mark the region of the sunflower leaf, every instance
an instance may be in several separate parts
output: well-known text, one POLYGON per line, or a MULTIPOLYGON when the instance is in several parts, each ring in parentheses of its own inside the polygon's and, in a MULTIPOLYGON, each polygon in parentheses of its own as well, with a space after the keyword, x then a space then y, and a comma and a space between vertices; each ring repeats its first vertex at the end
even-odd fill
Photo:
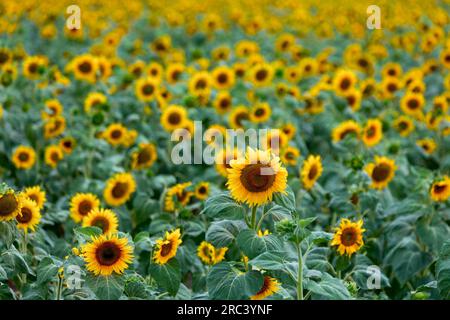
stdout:
POLYGON ((236 239, 237 243, 239 247, 244 253, 247 256, 251 259, 255 257, 264 252, 271 250, 275 251, 282 250, 282 244, 280 239, 273 235, 268 235, 261 237, 258 236, 255 231, 250 229, 247 229, 240 232, 236 239))
POLYGON ((209 228, 206 233, 206 241, 210 242, 216 247, 226 247, 230 245, 235 239, 241 230, 245 227, 244 223, 240 221, 235 221, 225 220, 223 221, 213 222, 209 228))
POLYGON ((177 258, 173 258, 167 263, 162 265, 154 263, 150 264, 149 271, 151 275, 161 287, 167 290, 170 295, 175 296, 178 292, 181 280, 181 273, 179 264, 177 258))
POLYGON ((212 218, 216 218, 234 220, 239 220, 243 219, 247 211, 246 207, 242 205, 235 202, 228 193, 219 193, 221 194, 214 195, 207 199, 205 203, 205 207, 201 213, 206 215, 212 218))
POLYGON ((104 300, 114 300, 119 299, 124 291, 125 282, 123 276, 119 275, 113 274, 109 276, 96 276, 90 273, 86 276, 86 284, 99 299, 104 300))
POLYGON ((447 240, 442 247, 436 267, 437 287, 438 285, 439 292, 442 299, 450 299, 450 240, 447 240))

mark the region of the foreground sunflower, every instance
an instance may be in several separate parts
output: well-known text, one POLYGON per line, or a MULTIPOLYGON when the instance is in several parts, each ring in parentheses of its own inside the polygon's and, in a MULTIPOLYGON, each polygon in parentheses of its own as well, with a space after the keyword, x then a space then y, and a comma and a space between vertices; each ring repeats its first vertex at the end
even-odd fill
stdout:
POLYGON ((155 247, 153 258, 156 263, 162 265, 167 263, 171 259, 176 256, 177 250, 180 244, 182 243, 180 229, 177 229, 169 233, 170 232, 166 232, 165 237, 160 239, 156 240, 156 249, 155 247))
POLYGON ((72 197, 70 204, 70 211, 72 219, 76 222, 80 222, 89 214, 91 210, 99 208, 100 202, 96 195, 89 193, 79 193, 72 197))
POLYGON ((18 146, 14 152, 12 156, 12 161, 15 167, 19 169, 23 169, 26 170, 32 168, 36 161, 36 154, 33 148, 26 146, 18 146))
POLYGON ((41 217, 40 211, 36 203, 28 198, 27 198, 22 195, 21 201, 22 205, 21 209, 18 215, 16 216, 17 226, 19 229, 23 229, 26 233, 30 230, 34 232, 37 225, 39 224, 41 217))
POLYGON ((372 181, 371 187, 377 189, 384 189, 393 178, 396 167, 394 160, 384 157, 375 156, 375 162, 368 164, 365 168, 366 173, 368 174, 372 181))
POLYGON ((114 272, 121 275, 129 266, 133 259, 133 248, 129 244, 127 238, 120 238, 116 235, 100 235, 102 236, 92 238, 92 241, 86 244, 82 248, 82 256, 86 263, 87 270, 92 272, 96 275, 109 276, 114 272))
POLYGON ((127 202, 130 198, 132 194, 136 189, 136 183, 133 177, 130 173, 117 173, 106 182, 106 186, 103 193, 106 203, 112 206, 119 206, 127 202))
POLYGON ((46 201, 46 195, 45 191, 42 190, 40 186, 35 186, 31 187, 27 187, 27 188, 23 190, 22 195, 30 199, 35 202, 39 210, 42 210, 46 201))
POLYGON ((89 227, 87 226, 97 227, 102 229, 103 234, 115 234, 118 230, 118 219, 115 213, 109 209, 105 209, 97 208, 90 211, 86 217, 84 217, 82 224, 83 227, 89 227))
POLYGON ((352 222, 347 219, 342 219, 338 228, 337 227, 333 238, 331 242, 331 246, 337 246, 337 249, 340 255, 346 255, 350 256, 357 251, 364 245, 362 233, 366 230, 362 228, 363 224, 362 219, 356 222, 352 222))
POLYGON ((227 184, 233 198, 239 202, 244 202, 251 206, 261 205, 271 201, 274 193, 279 192, 285 192, 288 174, 286 169, 282 167, 279 157, 274 156, 270 151, 253 150, 252 148, 248 147, 245 157, 230 161, 231 168, 228 169, 227 184))
POLYGON ((430 194, 431 198, 435 201, 439 201, 443 202, 450 198, 450 179, 448 176, 444 176, 442 179, 433 183, 430 190, 430 194))
POLYGON ((321 162, 321 158, 318 154, 318 156, 310 155, 304 162, 303 166, 300 173, 302 180, 305 189, 310 190, 314 185, 317 180, 321 175, 323 170, 323 167, 321 162))
POLYGON ((280 285, 276 279, 269 276, 264 276, 263 284, 260 290, 254 295, 249 298, 252 300, 261 300, 278 292, 280 288, 280 285))
POLYGON ((8 221, 14 219, 20 212, 22 205, 22 204, 19 198, 14 192, 13 190, 9 190, 5 192, 0 194, 0 222, 3 221, 8 221))

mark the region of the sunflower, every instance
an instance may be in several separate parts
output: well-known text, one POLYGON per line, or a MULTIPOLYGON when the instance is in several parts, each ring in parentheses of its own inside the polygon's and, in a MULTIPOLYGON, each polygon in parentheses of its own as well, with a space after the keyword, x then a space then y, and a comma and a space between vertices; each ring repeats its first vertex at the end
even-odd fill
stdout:
POLYGON ((141 143, 139 146, 139 150, 132 153, 131 158, 131 165, 133 169, 142 169, 151 167, 156 160, 157 160, 157 153, 155 145, 151 143, 141 143))
POLYGON ((9 49, 8 48, 0 47, 0 67, 1 67, 9 63, 12 57, 12 55, 9 49))
POLYGON ((369 119, 366 124, 363 130, 363 134, 362 138, 364 143, 366 146, 371 147, 379 143, 381 140, 383 136, 382 128, 382 124, 380 120, 376 119, 369 119))
POLYGON ((197 185, 195 188, 195 197, 200 200, 204 200, 208 197, 209 193, 209 188, 210 190, 209 183, 207 182, 202 182, 198 184, 197 185))
POLYGON ((402 73, 402 69, 401 64, 389 62, 391 63, 387 63, 382 69, 382 74, 383 78, 389 77, 393 77, 397 78, 401 77, 402 73))
POLYGON ((447 200, 450 196, 450 179, 448 176, 444 176, 442 179, 433 183, 430 190, 430 195, 433 201, 439 201, 443 202, 447 200))
POLYGON ((400 117, 396 118, 393 124, 394 127, 402 137, 407 137, 414 129, 415 128, 414 123, 412 119, 406 116, 398 116, 400 117))
POLYGON ((214 144, 212 143, 218 144, 222 142, 223 144, 223 142, 226 137, 226 127, 223 126, 218 124, 213 124, 205 131, 204 136, 204 140, 209 144, 214 144), (218 139, 218 142, 216 142, 216 139, 218 139))
POLYGON ((185 69, 184 65, 180 63, 175 63, 168 65, 166 71, 166 78, 168 83, 170 84, 174 84, 176 83, 180 80, 185 69))
POLYGON ((177 250, 180 244, 182 243, 180 229, 177 229, 169 233, 166 230, 165 237, 160 239, 156 240, 156 249, 155 247, 153 258, 156 263, 162 265, 167 263, 171 259, 176 256, 177 250))
POLYGON ((350 257, 354 253, 358 251, 364 244, 363 239, 363 234, 366 230, 362 228, 363 224, 363 221, 352 222, 347 219, 342 219, 338 228, 337 227, 333 238, 331 242, 331 246, 338 246, 337 250, 341 256, 346 254, 350 257))
POLYGON ((254 295, 249 298, 252 300, 262 300, 267 297, 272 295, 279 291, 280 287, 279 283, 276 279, 269 276, 265 275, 263 280, 263 284, 259 291, 254 295))
POLYGON ((262 205, 272 200, 273 194, 277 192, 284 193, 287 185, 287 178, 288 174, 286 169, 281 166, 280 159, 272 154, 268 151, 254 150, 248 147, 245 157, 239 158, 230 162, 231 167, 228 171, 228 177, 227 186, 230 191, 233 198, 238 202, 244 202, 251 206, 262 205))
POLYGON ((240 63, 238 62, 233 65, 233 68, 236 78, 244 78, 246 75, 247 66, 243 63, 240 63))
POLYGON ((97 59, 93 56, 89 54, 84 54, 79 56, 72 60, 71 64, 72 70, 76 79, 81 80, 87 81, 93 83, 96 79, 96 74, 98 70, 98 66, 97 59))
POLYGON ((232 69, 228 67, 224 66, 219 66, 213 70, 211 75, 214 87, 221 90, 224 89, 228 89, 232 87, 234 85, 235 81, 235 75, 232 69))
POLYGON ((265 122, 270 119, 270 117, 272 112, 271 108, 268 103, 264 102, 263 103, 259 103, 257 104, 251 109, 250 114, 250 121, 254 123, 260 123, 265 122))
POLYGON ((417 93, 407 92, 400 102, 400 106, 403 112, 407 114, 407 115, 416 116, 421 114, 422 113, 422 109, 425 103, 425 101, 424 97, 421 93, 417 93))
POLYGON ((66 127, 66 121, 64 117, 62 116, 55 116, 47 120, 44 125, 44 137, 47 139, 51 139, 56 137, 62 134, 64 131, 66 127))
POLYGON ((274 154, 279 155, 281 149, 285 147, 288 144, 289 140, 287 137, 281 130, 277 129, 269 129, 265 135, 263 135, 264 137, 262 143, 263 149, 270 149, 274 154))
POLYGON ((349 90, 348 91, 344 96, 347 101, 348 106, 355 112, 359 110, 361 106, 361 100, 362 98, 361 91, 354 88, 353 88, 349 90))
POLYGON ((143 73, 145 66, 145 62, 141 60, 138 60, 136 61, 128 67, 128 72, 134 76, 136 78, 140 77, 143 73))
POLYGON ((213 103, 213 105, 218 114, 223 114, 227 112, 231 109, 232 105, 232 98, 229 92, 227 91, 222 91, 217 94, 217 95, 213 103))
POLYGON ((207 92, 209 91, 213 81, 211 75, 206 71, 202 71, 195 73, 189 80, 188 86, 189 88, 189 92, 195 95, 200 93, 207 92))
POLYGON ((186 189, 191 186, 190 182, 183 183, 177 184, 168 189, 166 193, 164 203, 164 207, 165 211, 170 212, 175 211, 177 203, 183 206, 187 205, 190 201, 193 194, 194 193, 186 189))
POLYGON ((66 138, 62 138, 59 142, 59 146, 63 151, 63 152, 67 154, 71 154, 76 145, 76 140, 72 137, 64 137, 66 138))
POLYGON ((141 78, 136 81, 135 92, 136 95, 138 99, 139 100, 143 102, 148 102, 153 100, 156 96, 158 91, 158 87, 159 87, 158 81, 153 78, 149 77, 145 77, 147 78, 141 78))
POLYGON ((127 202, 136 189, 136 183, 133 177, 130 173, 117 173, 108 180, 105 187, 103 195, 105 200, 108 205, 115 206, 119 206, 127 202))
POLYGON ((244 126, 243 121, 248 121, 250 117, 250 113, 247 107, 243 106, 236 106, 231 112, 229 116, 229 123, 231 128, 236 129, 243 128, 244 126))
POLYGON ((89 193, 78 193, 70 199, 70 214, 73 220, 78 223, 82 221, 91 211, 91 210, 98 209, 100 205, 100 202, 96 195, 89 193))
POLYGON ((123 124, 117 123, 112 123, 114 124, 110 124, 102 134, 102 136, 107 142, 113 146, 124 144, 125 141, 127 137, 127 128, 122 125, 123 124))
POLYGON ((425 139, 420 139, 416 141, 416 145, 420 147, 424 152, 428 154, 432 154, 435 150, 437 146, 435 141, 433 139, 429 138, 423 138, 425 139))
POLYGON ((41 57, 37 56, 28 56, 23 63, 23 73, 25 77, 31 80, 33 80, 38 79, 41 73, 42 68, 46 65, 45 59, 41 57))
POLYGON ((365 79, 365 80, 361 82, 360 89, 363 96, 364 97, 366 98, 372 96, 376 93, 376 89, 377 89, 375 80, 371 78, 367 79, 365 79))
POLYGON ((352 71, 343 69, 338 71, 337 71, 334 77, 333 82, 333 87, 335 91, 338 95, 344 95, 356 85, 357 79, 356 75, 352 71))
POLYGON ((56 168, 58 163, 64 158, 64 154, 63 151, 59 145, 50 145, 45 148, 45 152, 44 156, 46 164, 53 168, 56 168))
POLYGON ((45 101, 45 109, 41 114, 42 119, 46 120, 54 117, 61 116, 61 115, 63 111, 63 107, 59 100, 56 99, 53 99, 45 101))
POLYGON ((349 120, 343 122, 333 129, 332 134, 333 143, 334 142, 338 142, 342 140, 348 136, 359 138, 361 130, 361 128, 357 122, 353 120, 349 120))
POLYGON ((396 167, 394 160, 384 157, 375 156, 375 163, 369 163, 365 168, 366 173, 368 174, 372 181, 371 187, 377 189, 384 189, 393 178, 394 178, 396 167))
POLYGON ((28 232, 29 229, 34 232, 37 225, 39 224, 41 217, 40 211, 36 203, 28 198, 23 197, 20 201, 22 205, 19 214, 15 217, 17 222, 17 227, 24 230, 24 232, 28 232))
POLYGON ((401 83, 399 79, 393 77, 384 78, 381 84, 381 88, 383 97, 388 99, 393 97, 396 92, 401 89, 401 83))
POLYGON ((295 166, 297 163, 298 159, 300 156, 300 151, 296 148, 291 146, 287 146, 287 147, 282 149, 280 157, 281 161, 286 165, 290 165, 295 166))
POLYGON ((98 92, 90 92, 86 98, 84 102, 84 111, 88 113, 94 108, 97 108, 106 104, 107 101, 107 97, 103 94, 98 92))
POLYGON ((314 185, 317 180, 321 175, 323 171, 323 167, 321 162, 321 158, 318 154, 318 156, 310 155, 304 162, 300 173, 302 180, 305 189, 310 190, 314 185))
POLYGON ((237 159, 241 156, 239 150, 235 148, 235 149, 231 150, 227 148, 222 150, 221 150, 217 153, 215 161, 215 166, 218 173, 224 177, 228 177, 228 169, 232 168, 231 167, 230 164, 231 160, 237 159))
POLYGON ((0 221, 8 221, 14 219, 21 211, 22 203, 21 199, 15 194, 13 190, 7 190, 6 192, 0 193, 0 221))
POLYGON ((121 238, 117 235, 109 234, 104 234, 97 237, 93 237, 91 241, 82 246, 81 250, 83 259, 86 263, 86 267, 88 271, 92 272, 96 275, 109 276, 114 272, 121 275, 129 266, 132 262, 133 258, 133 248, 125 237, 121 238))
POLYGON ((295 135, 296 131, 296 127, 291 123, 286 123, 288 124, 283 125, 280 129, 286 136, 290 141, 295 135))
POLYGON ((294 46, 295 42, 295 36, 289 33, 284 33, 277 37, 275 44, 275 47, 276 51, 281 52, 286 52, 290 50, 293 44, 294 46))
POLYGON ((118 230, 118 219, 115 213, 111 209, 94 208, 83 218, 82 223, 83 227, 93 226, 94 227, 98 227, 102 230, 103 234, 115 234, 118 230))
POLYGON ((162 113, 160 118, 160 122, 163 127, 166 131, 171 132, 176 129, 182 128, 188 119, 187 116, 187 112, 185 108, 181 106, 177 105, 170 105, 164 109, 162 113))
POLYGON ((163 74, 164 69, 162 65, 156 62, 153 62, 149 64, 146 69, 145 72, 148 76, 149 77, 154 79, 158 82, 160 82, 161 79, 163 74))
POLYGON ((295 65, 296 66, 289 66, 285 68, 283 74, 285 79, 289 82, 295 84, 300 80, 301 75, 301 71, 299 67, 295 65))
POLYGON ((46 195, 45 191, 42 190, 40 186, 35 186, 31 187, 28 187, 23 190, 21 194, 22 196, 31 200, 35 202, 38 209, 42 210, 46 201, 46 195))
POLYGON ((202 262, 208 265, 212 265, 216 264, 220 262, 224 259, 225 253, 227 252, 228 248, 225 247, 221 248, 215 248, 212 244, 205 241, 202 241, 200 245, 198 246, 197 250, 197 254, 199 258, 200 258, 202 262))
POLYGON ((310 57, 306 57, 300 61, 299 64, 299 68, 302 77, 307 77, 312 76, 317 73, 318 68, 318 64, 316 60, 316 59, 310 57))
POLYGON ((258 238, 259 237, 263 237, 268 235, 271 234, 269 230, 267 229, 263 231, 264 230, 259 229, 257 233, 258 238))
POLYGON ((249 71, 249 80, 257 87, 262 87, 270 85, 272 81, 274 74, 274 70, 272 66, 263 62, 252 67, 249 71))
POLYGON ((33 148, 32 148, 28 146, 19 145, 15 150, 12 156, 12 161, 15 167, 19 169, 23 169, 27 170, 31 168, 35 164, 36 158, 36 154, 33 148))

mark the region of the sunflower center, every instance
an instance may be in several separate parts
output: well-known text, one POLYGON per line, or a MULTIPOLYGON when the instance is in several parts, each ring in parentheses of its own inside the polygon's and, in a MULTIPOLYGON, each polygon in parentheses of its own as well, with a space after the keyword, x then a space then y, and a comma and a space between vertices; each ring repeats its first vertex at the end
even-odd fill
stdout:
POLYGON ((221 99, 219 104, 222 109, 224 109, 228 108, 230 104, 230 100, 228 98, 224 98, 222 99, 221 99))
POLYGON ((173 71, 171 77, 173 80, 177 81, 179 78, 181 74, 181 72, 177 70, 175 71, 173 71))
POLYGON ((35 194, 29 194, 28 197, 30 199, 36 203, 38 203, 39 197, 35 194))
POLYGON ((149 95, 153 94, 154 90, 154 86, 150 84, 147 84, 142 87, 142 91, 145 95, 149 95))
POLYGON ((343 230, 341 236, 341 241, 343 245, 347 247, 355 244, 357 240, 357 233, 355 229, 353 228, 347 228, 343 230))
POLYGON ((99 264, 103 266, 109 266, 113 265, 120 259, 121 255, 121 249, 115 243, 111 242, 105 242, 98 247, 96 251, 96 259, 99 264))
POLYGON ((203 79, 199 79, 201 80, 198 80, 195 86, 196 89, 202 89, 206 88, 207 84, 205 80, 203 79))
POLYGON ((20 223, 28 223, 32 218, 32 213, 30 209, 26 207, 23 207, 21 210, 21 214, 19 214, 16 218, 16 220, 20 223))
POLYGON ((393 83, 391 83, 387 86, 387 90, 392 93, 393 91, 394 93, 397 89, 397 85, 393 83))
POLYGON ((83 200, 79 205, 78 212, 79 210, 80 215, 85 216, 91 211, 93 207, 91 202, 87 200, 83 200))
POLYGON ((346 78, 342 79, 342 80, 340 84, 340 88, 343 90, 347 90, 350 87, 351 83, 350 79, 346 78))
POLYGON ((254 114, 256 115, 254 116, 261 117, 265 115, 265 110, 262 108, 258 108, 255 112, 254 114))
POLYGON ((172 249, 172 243, 170 240, 168 243, 164 243, 161 247, 161 251, 160 255, 163 257, 167 256, 171 251, 172 249))
POLYGON ((316 177, 318 173, 318 169, 317 165, 313 165, 310 169, 308 175, 308 179, 312 180, 316 177))
POLYGON ((228 78, 227 74, 223 73, 222 73, 218 75, 217 80, 218 82, 222 84, 227 83, 228 79, 228 78))
POLYGON ((78 66, 78 68, 82 73, 86 73, 86 74, 91 72, 92 70, 92 66, 90 62, 86 61, 82 63, 78 66))
POLYGON ((122 135, 122 134, 121 130, 113 130, 111 133, 111 138, 115 139, 119 139, 122 135))
POLYGON ((199 193, 201 194, 205 194, 206 192, 206 188, 203 186, 201 186, 198 190, 199 193))
POLYGON ((447 186, 447 185, 440 184, 436 184, 433 188, 434 192, 438 194, 442 193, 446 190, 447 186))
POLYGON ((264 293, 269 289, 270 285, 270 279, 268 277, 264 277, 264 281, 262 286, 260 290, 258 291, 256 295, 258 295, 264 293))
POLYGON ((246 112, 242 112, 238 114, 235 119, 236 119, 236 123, 240 126, 242 126, 242 121, 248 120, 248 114, 246 112))
POLYGON ((102 217, 95 217, 91 223, 91 225, 99 228, 102 229, 103 233, 104 233, 108 230, 109 226, 109 222, 106 218, 102 217))
POLYGON ((9 56, 8 54, 4 52, 0 52, 0 64, 4 64, 7 60, 8 62, 9 56))
POLYGON ((28 68, 29 72, 32 73, 32 74, 37 72, 38 66, 36 63, 31 63, 28 68))
POLYGON ((365 59, 359 59, 358 62, 359 65, 364 68, 368 66, 368 61, 365 59))
POLYGON ((168 118, 168 122, 173 125, 177 125, 178 124, 181 122, 181 117, 179 113, 174 112, 170 114, 168 118))
POLYGON ((366 132, 366 136, 369 138, 371 138, 375 136, 376 131, 375 127, 371 126, 366 132))
POLYGON ((21 162, 27 162, 25 161, 29 160, 29 154, 24 152, 21 152, 18 157, 21 162))
POLYGON ((14 212, 17 208, 18 206, 18 202, 16 198, 13 194, 7 194, 0 197, 0 216, 7 216, 14 212))
POLYGON ((141 164, 149 162, 152 158, 151 152, 149 150, 145 149, 144 149, 139 152, 137 160, 138 163, 141 164))
POLYGON ((356 100, 355 96, 351 95, 350 94, 347 98, 347 101, 350 106, 353 106, 355 104, 356 100))
POLYGON ((385 164, 379 164, 373 169, 372 176, 373 180, 380 182, 384 181, 388 178, 391 171, 391 169, 389 165, 385 164))
POLYGON ((251 164, 247 166, 243 169, 241 173, 240 180, 243 185, 248 191, 253 192, 263 192, 271 188, 274 183, 275 179, 275 174, 270 166, 271 165, 258 163, 256 164, 251 164))
POLYGON ((340 139, 344 139, 347 135, 351 134, 355 134, 356 136, 356 130, 349 128, 347 129, 346 129, 343 131, 342 132, 340 135, 340 139))
POLYGON ((408 101, 408 107, 409 109, 414 110, 418 108, 419 104, 417 100, 416 99, 412 99, 408 101))
POLYGON ((53 152, 51 155, 51 160, 55 162, 58 162, 60 159, 59 154, 57 152, 53 152))
POLYGON ((262 81, 266 79, 267 75, 267 70, 263 69, 261 69, 256 72, 255 76, 258 81, 262 81))
POLYGON ((127 192, 128 188, 128 184, 126 183, 125 183, 120 182, 116 183, 112 190, 112 194, 114 198, 122 198, 127 192))

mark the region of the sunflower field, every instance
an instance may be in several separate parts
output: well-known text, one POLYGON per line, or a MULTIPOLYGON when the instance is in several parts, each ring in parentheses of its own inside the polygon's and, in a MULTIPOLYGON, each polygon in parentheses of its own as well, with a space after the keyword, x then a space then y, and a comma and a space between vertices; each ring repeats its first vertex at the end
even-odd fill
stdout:
POLYGON ((450 300, 450 1, 423 1, 171 0, 7 0, 0 2, 0 300, 131 300, 308 300, 341 299, 400 300, 450 300), (250 129, 268 131, 259 148, 217 148, 212 164, 192 156, 189 163, 174 160, 175 146, 190 140, 185 154, 221 145, 218 138, 250 129), (369 25, 377 13, 380 24, 376 29, 369 25))

